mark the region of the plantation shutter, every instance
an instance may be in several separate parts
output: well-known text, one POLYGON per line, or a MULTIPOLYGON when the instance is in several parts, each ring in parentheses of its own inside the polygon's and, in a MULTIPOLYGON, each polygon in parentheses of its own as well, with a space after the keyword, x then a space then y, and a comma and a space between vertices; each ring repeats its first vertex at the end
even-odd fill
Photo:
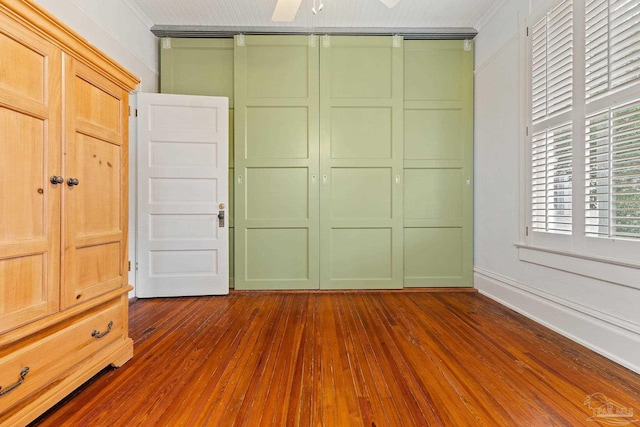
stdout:
POLYGON ((640 75, 640 2, 625 0, 587 0, 585 4, 586 23, 585 30, 585 71, 586 95, 587 103, 614 90, 621 90, 637 82, 640 75))
POLYGON ((570 234, 572 229, 572 124, 567 114, 571 114, 573 82, 572 68, 573 56, 573 8, 571 0, 567 0, 561 3, 532 27, 531 63, 532 77, 531 109, 533 130, 532 149, 531 203, 532 207, 532 230, 570 234), (558 115, 565 119, 562 124, 558 124, 558 115))
POLYGON ((640 238, 640 100, 631 103, 589 115, 586 119, 586 168, 585 185, 586 189, 585 226, 587 235, 597 237, 615 237, 640 238))
POLYGON ((572 102, 572 58, 573 54, 572 39, 572 1, 568 0, 562 3, 550 12, 541 20, 533 26, 532 43, 532 62, 533 82, 532 107, 534 124, 554 115, 570 110, 572 102))
POLYGON ((572 127, 569 123, 564 125, 537 133, 533 135, 532 160, 532 226, 534 230, 563 233, 571 233, 572 217, 572 169, 571 165, 572 157, 572 127))

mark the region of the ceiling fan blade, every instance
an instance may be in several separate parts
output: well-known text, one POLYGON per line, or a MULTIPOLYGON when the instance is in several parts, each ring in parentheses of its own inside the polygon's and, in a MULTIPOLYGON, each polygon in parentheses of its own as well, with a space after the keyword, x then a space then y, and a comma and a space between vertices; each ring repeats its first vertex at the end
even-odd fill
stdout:
POLYGON ((300 6, 302 0, 278 0, 274 12, 272 16, 272 21, 281 22, 289 22, 293 21, 295 17, 300 6))
POLYGON ((389 8, 392 8, 398 4, 400 0, 380 0, 383 4, 389 8))

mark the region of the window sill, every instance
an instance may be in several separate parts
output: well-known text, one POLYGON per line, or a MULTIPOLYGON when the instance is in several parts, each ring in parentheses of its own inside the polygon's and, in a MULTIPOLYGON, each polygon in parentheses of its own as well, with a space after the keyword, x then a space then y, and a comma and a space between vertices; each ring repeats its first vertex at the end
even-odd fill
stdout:
POLYGON ((549 249, 519 243, 514 245, 518 248, 519 260, 526 262, 551 268, 558 270, 637 289, 640 289, 640 264, 633 263, 602 257, 591 256, 567 251, 549 249))

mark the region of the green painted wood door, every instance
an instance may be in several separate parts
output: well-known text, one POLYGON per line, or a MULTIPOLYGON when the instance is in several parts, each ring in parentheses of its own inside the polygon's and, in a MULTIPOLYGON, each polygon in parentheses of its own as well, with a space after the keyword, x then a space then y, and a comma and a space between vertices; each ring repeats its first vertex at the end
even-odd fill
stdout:
POLYGON ((464 50, 463 41, 405 41, 404 48, 404 287, 455 287, 472 286, 472 225, 473 103, 473 50, 464 50))
POLYGON ((233 182, 234 172, 234 59, 234 43, 232 39, 163 38, 161 42, 160 59, 160 93, 229 97, 229 210, 229 287, 234 288, 234 186, 233 182))
POLYGON ((318 147, 319 65, 318 45, 316 36, 236 36, 235 57, 235 196, 236 200, 235 237, 235 289, 317 289, 319 285, 319 191, 318 178, 319 154, 318 147))
POLYGON ((402 175, 403 51, 401 38, 357 36, 323 36, 320 51, 320 129, 321 133, 320 158, 320 258, 321 270, 320 288, 325 289, 355 289, 402 288, 402 253, 403 247, 402 212, 403 182, 402 175))

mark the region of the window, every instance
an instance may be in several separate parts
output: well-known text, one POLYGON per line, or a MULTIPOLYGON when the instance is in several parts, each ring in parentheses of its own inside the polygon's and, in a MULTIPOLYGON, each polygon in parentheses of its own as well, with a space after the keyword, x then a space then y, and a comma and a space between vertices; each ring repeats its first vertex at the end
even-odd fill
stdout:
POLYGON ((530 121, 531 127, 530 224, 534 232, 567 236, 572 242, 568 247, 575 248, 580 239, 608 239, 640 241, 640 0, 566 0, 557 3, 531 26, 530 47, 530 121))

